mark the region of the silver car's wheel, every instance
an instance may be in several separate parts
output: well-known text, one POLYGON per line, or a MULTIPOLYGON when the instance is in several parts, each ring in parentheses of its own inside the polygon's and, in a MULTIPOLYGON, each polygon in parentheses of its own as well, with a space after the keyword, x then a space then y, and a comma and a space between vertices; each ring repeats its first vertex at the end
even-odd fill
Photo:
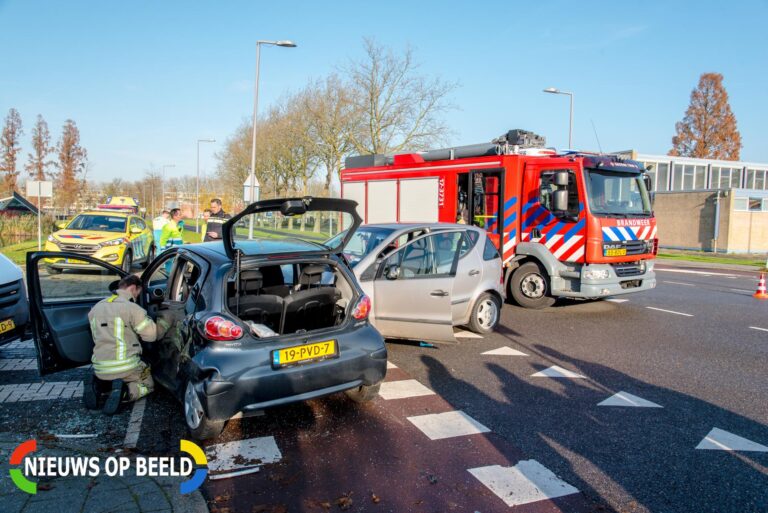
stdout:
POLYGON ((201 403, 190 380, 187 384, 185 393, 184 404, 185 419, 188 427, 193 430, 198 428, 204 415, 205 415, 201 403))
POLYGON ((470 322, 470 329, 477 333, 486 333, 490 332, 495 328, 499 321, 500 315, 500 300, 494 295, 487 293, 483 293, 478 299, 473 307, 470 322))

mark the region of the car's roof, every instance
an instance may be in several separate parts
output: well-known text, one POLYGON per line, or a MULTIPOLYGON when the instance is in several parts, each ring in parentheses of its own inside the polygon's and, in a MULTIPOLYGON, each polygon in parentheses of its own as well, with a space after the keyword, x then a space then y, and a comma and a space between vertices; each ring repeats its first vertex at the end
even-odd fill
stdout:
POLYGON ((361 225, 360 229, 371 228, 381 228, 395 230, 409 230, 421 228, 438 229, 470 229, 483 230, 472 225, 453 223, 444 223, 436 222, 434 223, 378 223, 361 225))

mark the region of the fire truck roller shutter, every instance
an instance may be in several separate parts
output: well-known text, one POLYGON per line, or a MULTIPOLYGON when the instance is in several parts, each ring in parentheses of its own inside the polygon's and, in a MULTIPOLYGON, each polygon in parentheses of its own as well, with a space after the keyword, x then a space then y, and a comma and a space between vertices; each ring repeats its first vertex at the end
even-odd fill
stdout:
POLYGON ((368 182, 368 200, 367 223, 389 223, 397 221, 397 180, 378 180, 368 182))
MULTIPOLYGON (((345 182, 343 186, 342 194, 344 199, 350 199, 355 201, 358 203, 357 210, 358 215, 362 218, 364 223, 370 222, 366 218, 366 205, 365 182, 345 182)), ((349 228, 345 226, 344 229, 349 228)))
POLYGON ((429 177, 431 178, 408 179, 400 179, 400 203, 399 222, 414 222, 425 223, 438 222, 438 177, 429 177))

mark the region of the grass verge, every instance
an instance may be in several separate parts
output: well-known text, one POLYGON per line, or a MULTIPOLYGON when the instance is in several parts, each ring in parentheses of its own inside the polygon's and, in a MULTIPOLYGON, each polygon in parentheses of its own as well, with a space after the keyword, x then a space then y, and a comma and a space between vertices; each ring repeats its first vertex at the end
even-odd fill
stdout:
POLYGON ((759 269, 764 269, 766 265, 766 259, 751 256, 737 256, 717 255, 706 253, 680 252, 672 252, 668 250, 666 251, 660 251, 656 257, 671 260, 719 264, 725 264, 746 265, 755 267, 759 269))

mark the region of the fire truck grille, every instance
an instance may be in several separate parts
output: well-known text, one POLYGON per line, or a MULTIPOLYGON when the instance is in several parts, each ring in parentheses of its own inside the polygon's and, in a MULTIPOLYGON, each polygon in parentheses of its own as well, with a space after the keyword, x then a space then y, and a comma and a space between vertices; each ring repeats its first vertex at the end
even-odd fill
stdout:
POLYGON ((624 244, 627 250, 627 255, 637 255, 645 253, 645 241, 640 240, 636 241, 626 241, 624 244))
POLYGON ((642 275, 644 272, 639 263, 629 263, 627 264, 612 264, 613 268, 615 272, 618 277, 625 277, 642 275))
POLYGON ((98 245, 76 244, 59 244, 60 249, 63 251, 76 253, 84 255, 92 255, 99 249, 98 245))

